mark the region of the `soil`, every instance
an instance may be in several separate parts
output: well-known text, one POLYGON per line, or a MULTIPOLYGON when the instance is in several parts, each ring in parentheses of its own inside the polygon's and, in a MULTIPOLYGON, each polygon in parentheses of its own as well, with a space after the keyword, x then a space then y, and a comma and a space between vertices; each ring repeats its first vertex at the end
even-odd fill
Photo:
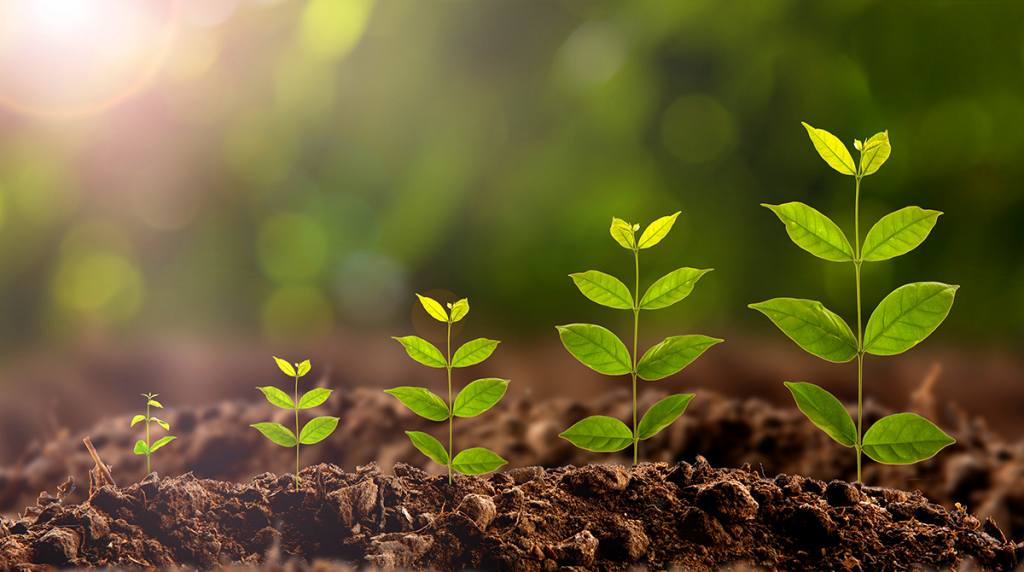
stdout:
MULTIPOLYGON (((269 420, 290 424, 290 413, 263 403, 228 402, 161 412, 179 438, 153 455, 153 467, 178 477, 145 476, 145 458, 130 453, 139 432, 129 428, 130 416, 113 417, 81 434, 67 435, 30 447, 16 466, 0 470, 0 501, 4 510, 29 506, 21 513, 0 519, 0 568, 22 570, 77 567, 210 569, 233 565, 267 569, 558 570, 1015 570, 1024 558, 1024 483, 1024 445, 1006 443, 977 420, 947 408, 946 430, 959 442, 928 461, 898 468, 865 461, 863 485, 846 481, 856 465, 853 452, 834 443, 793 409, 779 409, 757 399, 736 399, 701 390, 678 422, 640 445, 640 458, 650 461, 630 468, 631 451, 601 455, 576 449, 557 436, 558 431, 586 415, 603 414, 629 419, 629 393, 612 392, 585 402, 507 398, 483 416, 455 421, 455 447, 487 446, 516 464, 485 478, 456 475, 453 483, 410 445, 404 430, 444 432, 375 388, 341 389, 314 413, 340 416, 339 429, 325 442, 304 448, 297 492, 294 475, 261 471, 294 467, 294 450, 275 446, 247 425, 269 420), (94 463, 81 440, 88 435, 119 485, 86 486, 94 463), (77 490, 47 494, 78 474, 77 490)), ((927 381, 910 409, 937 418, 927 381)), ((865 418, 867 424, 890 412, 868 401, 865 418)), ((647 389, 638 407, 643 411, 666 393, 647 389)))

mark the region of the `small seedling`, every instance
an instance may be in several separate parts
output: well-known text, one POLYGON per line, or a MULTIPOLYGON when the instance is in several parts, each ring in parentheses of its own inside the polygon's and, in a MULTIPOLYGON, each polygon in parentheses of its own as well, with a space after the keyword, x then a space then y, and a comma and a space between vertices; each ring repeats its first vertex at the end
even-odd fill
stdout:
POLYGON ((495 405, 505 394, 509 381, 495 378, 478 379, 467 385, 452 402, 452 369, 475 365, 487 359, 500 341, 478 338, 463 345, 451 356, 451 326, 465 317, 470 312, 467 298, 448 305, 448 313, 437 300, 417 294, 422 306, 431 317, 447 324, 447 346, 445 354, 429 342, 416 336, 394 337, 414 360, 431 367, 447 369, 448 402, 423 387, 402 387, 386 390, 417 414, 433 421, 449 421, 449 443, 447 449, 435 438, 423 432, 406 431, 415 447, 438 464, 447 466, 450 484, 453 470, 463 474, 478 475, 491 472, 508 462, 486 448, 476 447, 464 450, 453 457, 452 424, 454 417, 474 417, 495 405))
POLYGON ((298 391, 298 379, 310 371, 311 367, 309 360, 293 366, 284 360, 273 357, 282 372, 295 378, 294 400, 284 392, 272 386, 256 388, 262 391, 270 403, 282 409, 294 409, 296 431, 299 435, 298 440, 292 431, 278 423, 258 423, 251 426, 257 429, 273 442, 286 447, 296 446, 296 475, 295 490, 298 490, 299 460, 299 444, 311 445, 322 441, 335 430, 339 421, 338 417, 323 416, 312 419, 299 431, 298 410, 312 408, 324 403, 331 394, 332 390, 321 388, 314 389, 306 393, 299 400, 298 391))
POLYGON ((147 474, 151 473, 150 466, 150 454, 157 450, 176 438, 175 436, 164 436, 150 446, 150 423, 155 422, 165 430, 169 430, 169 424, 164 421, 150 415, 150 407, 164 408, 161 404, 154 399, 160 394, 142 394, 142 396, 147 398, 147 411, 146 415, 136 415, 131 422, 130 427, 141 421, 145 421, 146 425, 146 439, 138 441, 134 448, 134 454, 145 454, 147 462, 147 474))
MULTIPOLYGON (((567 350, 581 362, 599 373, 616 376, 632 374, 633 430, 619 420, 605 416, 591 416, 580 421, 559 435, 578 447, 595 452, 614 452, 633 444, 633 465, 637 464, 638 441, 650 438, 675 421, 684 411, 694 394, 671 395, 654 404, 637 426, 637 377, 650 381, 656 381, 678 372, 702 354, 706 349, 724 340, 698 335, 672 336, 651 348, 637 361, 638 322, 640 310, 653 310, 668 307, 688 297, 698 279, 712 269, 679 268, 654 282, 638 303, 623 282, 613 276, 594 270, 569 275, 587 298, 603 306, 633 311, 633 345, 632 358, 625 344, 612 332, 600 326, 589 324, 573 324, 556 327, 567 350)), ((647 227, 637 241, 635 234, 640 227, 613 217, 610 233, 620 245, 633 252, 636 272, 636 295, 639 296, 639 251, 654 246, 668 234, 680 212, 656 220, 647 227)))
POLYGON ((877 171, 891 153, 887 131, 863 141, 854 140, 854 146, 860 153, 860 163, 855 165, 852 156, 842 142, 830 133, 803 123, 819 155, 835 170, 855 178, 854 243, 852 247, 841 229, 827 216, 800 202, 764 206, 772 210, 786 226, 790 238, 801 248, 825 260, 839 262, 853 262, 856 286, 857 326, 856 335, 842 318, 814 300, 779 298, 749 305, 765 314, 788 336, 809 353, 831 362, 846 363, 856 357, 858 365, 858 396, 856 429, 846 408, 830 393, 813 384, 785 382, 801 411, 817 426, 842 445, 855 448, 857 455, 857 480, 861 481, 861 451, 880 464, 911 464, 929 458, 955 441, 929 421, 913 413, 899 413, 882 418, 863 434, 862 429, 863 360, 865 354, 884 356, 902 353, 927 338, 949 314, 958 286, 934 282, 913 283, 899 287, 883 299, 870 316, 866 330, 862 330, 861 303, 861 267, 863 263, 890 259, 913 250, 926 239, 941 212, 910 206, 884 216, 868 232, 862 245, 859 234, 859 199, 861 179, 877 171))

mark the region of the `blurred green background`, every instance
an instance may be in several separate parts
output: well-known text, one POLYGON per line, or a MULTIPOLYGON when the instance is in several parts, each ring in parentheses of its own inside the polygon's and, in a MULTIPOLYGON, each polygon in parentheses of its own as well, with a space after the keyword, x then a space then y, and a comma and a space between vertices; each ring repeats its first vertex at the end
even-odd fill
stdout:
POLYGON ((684 303, 643 318, 655 329, 723 335, 730 331, 781 336, 749 303, 779 296, 816 298, 854 322, 853 265, 822 262, 791 244, 779 219, 758 204, 803 201, 833 217, 850 235, 853 223, 853 178, 838 175, 817 156, 800 121, 828 130, 848 144, 888 129, 893 156, 863 184, 861 236, 882 215, 910 204, 945 212, 927 242, 906 257, 865 265, 865 315, 888 291, 907 282, 933 280, 962 285, 951 314, 935 337, 965 345, 1019 347, 1024 324, 1024 11, 1019 2, 745 1, 569 1, 163 0, 144 3, 109 0, 11 0, 0 23, 0 355, 97 334, 124 340, 156 332, 295 343, 320 341, 343 329, 379 336, 407 334, 415 292, 443 289, 471 299, 475 331, 502 339, 555 338, 553 325, 576 321, 615 322, 578 292, 566 274, 597 268, 632 284, 632 257, 607 234, 612 215, 640 224, 682 210, 670 237, 641 256, 641 289, 677 266, 714 267, 684 303))

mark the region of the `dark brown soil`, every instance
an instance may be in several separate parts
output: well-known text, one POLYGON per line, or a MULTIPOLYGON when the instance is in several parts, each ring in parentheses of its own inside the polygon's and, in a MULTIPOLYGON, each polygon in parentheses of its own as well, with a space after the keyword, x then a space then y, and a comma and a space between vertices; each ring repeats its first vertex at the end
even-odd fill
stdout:
POLYGON ((386 475, 373 463, 350 473, 325 463, 302 470, 297 492, 293 475, 262 474, 246 485, 198 479, 190 475, 160 480, 155 474, 122 490, 110 485, 97 488, 85 504, 64 506, 45 497, 31 514, 16 520, 4 519, 0 532, 0 564, 9 569, 43 569, 48 566, 187 567, 210 569, 227 564, 259 564, 283 558, 320 559, 385 568, 516 571, 670 569, 713 571, 728 569, 799 570, 900 570, 969 569, 1012 570, 1024 555, 1024 545, 1008 542, 991 519, 983 523, 963 510, 948 511, 915 493, 784 475, 769 478, 749 468, 716 470, 700 457, 694 464, 643 463, 631 469, 609 464, 549 470, 539 467, 518 468, 486 478, 457 476, 454 483, 405 464, 395 465, 396 476, 386 475))
MULTIPOLYGON (((1024 534, 1024 447, 1003 442, 980 422, 948 409, 942 424, 959 442, 928 461, 905 467, 882 466, 865 459, 864 481, 884 488, 846 483, 856 466, 853 453, 828 439, 793 409, 777 409, 758 399, 739 400, 701 390, 679 421, 641 445, 640 458, 653 461, 629 469, 629 449, 618 454, 594 454, 574 448, 556 435, 567 425, 595 412, 629 419, 629 394, 614 391, 589 401, 506 399, 484 416, 456 421, 456 447, 487 446, 514 463, 487 478, 456 476, 454 485, 407 442, 405 429, 444 433, 440 426, 419 418, 377 389, 339 389, 318 413, 341 416, 340 429, 325 442, 304 449, 298 493, 292 475, 265 473, 268 468, 294 468, 294 451, 273 445, 248 424, 270 420, 289 423, 290 412, 259 404, 233 402, 161 412, 179 438, 153 455, 153 468, 179 477, 162 479, 145 475, 145 458, 130 453, 138 432, 129 428, 130 417, 113 417, 87 432, 34 445, 16 466, 0 470, 0 500, 5 511, 33 507, 1 521, 0 565, 11 570, 69 566, 134 568, 177 567, 208 569, 230 564, 299 569, 349 566, 446 570, 936 570, 1014 570, 1024 558, 1024 545, 1013 542, 1024 534), (87 433, 120 486, 97 486, 90 497, 87 475, 94 463, 81 441, 87 433), (76 477, 79 487, 61 503, 39 490, 54 490, 70 476, 76 477), (380 471, 377 464, 394 467, 394 476, 380 471), (432 474, 400 461, 420 464, 432 474)), ((917 392, 911 410, 938 418, 928 390, 917 392)), ((665 394, 649 389, 641 395, 641 412, 665 394)), ((865 420, 868 424, 888 412, 869 402, 865 420)))

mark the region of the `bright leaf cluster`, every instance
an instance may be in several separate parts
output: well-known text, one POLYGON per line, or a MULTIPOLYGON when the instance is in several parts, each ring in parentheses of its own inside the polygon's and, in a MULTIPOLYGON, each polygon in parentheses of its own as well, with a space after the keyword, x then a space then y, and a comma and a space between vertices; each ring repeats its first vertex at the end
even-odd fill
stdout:
POLYGON ((453 470, 463 474, 477 475, 492 472, 507 462, 489 449, 477 447, 464 450, 452 457, 452 421, 454 417, 473 417, 489 409, 501 399, 506 391, 509 381, 495 378, 486 378, 473 381, 458 394, 452 404, 451 369, 476 365, 489 357, 498 345, 499 341, 479 338, 462 345, 451 357, 451 325, 463 319, 469 312, 468 299, 462 299, 448 306, 450 313, 436 300, 417 294, 420 302, 429 315, 439 321, 447 324, 447 353, 442 353, 436 346, 418 336, 394 337, 414 360, 431 367, 446 368, 448 381, 448 402, 425 388, 413 387, 402 387, 386 390, 417 414, 433 421, 449 421, 449 445, 447 449, 435 438, 423 432, 406 431, 414 446, 434 461, 447 467, 450 483, 453 470))
MULTIPOLYGON (((856 179, 854 244, 850 243, 843 231, 827 216, 800 202, 764 206, 772 210, 784 224, 792 241, 811 254, 828 261, 853 263, 855 268, 858 316, 857 333, 841 318, 813 299, 777 298, 749 305, 764 314, 803 349, 830 362, 844 363, 858 357, 858 388, 861 395, 863 358, 866 353, 883 356, 902 353, 927 338, 949 314, 958 286, 934 282, 920 282, 901 286, 884 298, 869 317, 866 329, 861 329, 860 271, 862 263, 886 260, 905 254, 920 245, 930 233, 942 212, 910 206, 884 216, 868 232, 862 245, 859 234, 859 199, 861 178, 877 171, 890 155, 891 149, 887 132, 879 133, 864 141, 854 140, 855 148, 862 154, 857 164, 843 143, 832 134, 803 123, 819 155, 835 170, 856 179)), ((889 464, 911 464, 930 457, 955 441, 929 421, 913 413, 900 413, 880 419, 861 437, 862 404, 858 401, 858 421, 856 426, 844 406, 830 393, 812 383, 786 383, 799 408, 816 425, 841 444, 857 450, 857 479, 860 480, 860 456, 861 450, 877 462, 889 464)))
POLYGON ((311 365, 308 359, 294 366, 286 361, 275 357, 273 358, 282 372, 295 378, 295 399, 275 387, 258 387, 264 394, 267 400, 277 407, 294 410, 296 431, 299 435, 298 440, 292 431, 278 423, 259 423, 251 425, 276 444, 287 447, 296 446, 296 491, 298 486, 299 462, 299 444, 311 445, 322 441, 336 429, 339 421, 338 417, 323 416, 312 419, 299 431, 298 411, 318 406, 325 402, 331 394, 332 390, 321 388, 314 389, 304 394, 300 399, 298 395, 298 379, 310 371, 311 365))
MULTIPOLYGON (((680 394, 667 397, 652 406, 637 426, 636 413, 636 378, 656 381, 680 371, 710 347, 724 340, 698 335, 673 336, 652 347, 637 362, 638 311, 666 308, 686 298, 700 277, 712 269, 679 268, 654 282, 638 302, 624 283, 613 276, 594 270, 569 275, 585 296, 596 303, 616 309, 631 310, 634 315, 633 348, 632 357, 626 346, 614 333, 603 327, 591 324, 573 324, 556 327, 567 350, 581 362, 599 373, 612 376, 631 374, 633 385, 633 429, 620 420, 604 416, 591 416, 580 421, 559 435, 581 448, 599 452, 617 451, 633 444, 636 465, 638 441, 650 438, 669 425, 682 414, 694 394, 680 394)), ((653 221, 637 240, 635 235, 640 227, 613 217, 610 232, 614 240, 633 253, 636 270, 636 292, 639 296, 639 251, 656 245, 668 234, 680 212, 653 221)))
POLYGON ((161 419, 150 416, 150 407, 163 408, 162 404, 153 399, 160 394, 142 394, 142 396, 147 398, 147 411, 146 415, 136 415, 129 426, 133 426, 143 420, 146 424, 146 440, 140 440, 135 444, 134 453, 146 455, 147 465, 147 474, 150 473, 150 455, 157 450, 176 438, 175 436, 164 436, 154 443, 150 444, 150 423, 155 422, 165 430, 169 430, 169 424, 161 419))

